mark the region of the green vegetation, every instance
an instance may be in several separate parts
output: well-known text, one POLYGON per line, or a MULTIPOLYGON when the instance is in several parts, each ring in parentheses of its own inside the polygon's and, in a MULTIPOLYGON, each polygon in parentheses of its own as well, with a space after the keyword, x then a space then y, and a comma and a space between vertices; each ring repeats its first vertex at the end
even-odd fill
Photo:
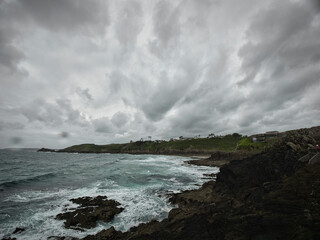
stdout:
POLYGON ((204 151, 202 152, 225 151, 232 151, 236 149, 238 143, 243 137, 239 134, 234 134, 221 137, 203 138, 188 140, 161 141, 140 141, 123 144, 96 145, 94 144, 84 144, 72 146, 60 151, 69 152, 89 152, 100 153, 104 152, 115 153, 170 153, 175 152, 179 153, 198 152, 204 151))
POLYGON ((239 150, 251 151, 258 152, 263 151, 266 147, 270 146, 273 142, 272 139, 271 139, 266 142, 257 142, 255 143, 251 142, 250 138, 247 137, 242 139, 238 142, 237 147, 236 149, 239 150))

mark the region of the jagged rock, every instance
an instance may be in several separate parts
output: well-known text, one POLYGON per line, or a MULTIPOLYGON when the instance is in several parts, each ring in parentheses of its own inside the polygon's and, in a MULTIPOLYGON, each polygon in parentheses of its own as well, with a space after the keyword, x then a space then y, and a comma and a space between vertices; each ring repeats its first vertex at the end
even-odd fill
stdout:
POLYGON ((316 128, 304 129, 288 132, 268 150, 256 155, 248 157, 240 161, 232 161, 220 169, 216 182, 212 181, 204 184, 200 189, 185 191, 175 195, 169 200, 179 207, 170 211, 168 218, 160 222, 154 221, 141 224, 124 233, 111 229, 105 230, 95 235, 88 236, 85 240, 98 239, 162 240, 180 239, 189 240, 199 239, 203 240, 242 239, 320 239, 320 164, 303 164, 298 160, 308 154, 308 143, 303 138, 304 134, 309 137, 308 142, 312 138, 320 142, 320 127, 316 128))
POLYGON ((98 234, 94 235, 89 235, 82 239, 83 240, 89 240, 106 239, 110 240, 115 239, 120 239, 122 238, 117 238, 123 234, 120 232, 116 231, 114 227, 110 227, 109 229, 100 231, 98 234))
POLYGON ((320 163, 320 153, 315 154, 309 161, 310 166, 311 165, 315 164, 320 163))
MULTIPOLYGON (((11 233, 14 234, 18 234, 26 230, 23 228, 18 227, 11 233)), ((5 237, 3 238, 1 239, 3 240, 15 240, 18 238, 5 237)))
MULTIPOLYGON (((96 234, 97 238, 91 237, 90 239, 193 239, 304 239, 319 239, 320 214, 320 164, 310 165, 302 164, 298 161, 302 156, 306 156, 308 146, 306 142, 311 140, 302 137, 304 133, 309 136, 311 131, 305 129, 294 132, 289 132, 286 136, 265 152, 246 158, 241 161, 232 161, 221 168, 216 181, 207 183, 199 190, 187 191, 173 196, 170 200, 173 204, 178 204, 179 208, 171 210, 168 218, 160 222, 154 221, 131 228, 126 234, 115 231, 109 231, 106 238, 102 237, 103 232, 96 234)), ((316 130, 311 136, 317 136, 320 131, 316 130)))
POLYGON ((315 149, 315 146, 311 144, 308 144, 308 148, 311 149, 315 149))
POLYGON ((288 146, 293 150, 297 152, 301 150, 301 148, 299 144, 295 144, 292 142, 288 142, 287 145, 288 146))
POLYGON ((64 224, 66 228, 71 228, 81 230, 81 228, 91 228, 96 227, 97 221, 101 221, 108 222, 112 220, 115 215, 123 211, 123 208, 117 208, 121 204, 114 200, 110 200, 105 196, 98 196, 94 198, 88 197, 83 197, 75 199, 71 199, 72 203, 80 204, 80 207, 70 212, 62 213, 57 215, 56 218, 60 220, 66 220, 64 224))
POLYGON ((215 166, 220 167, 224 165, 229 163, 231 161, 237 160, 241 160, 247 157, 254 155, 254 153, 250 152, 237 151, 233 152, 226 152, 216 151, 208 158, 206 158, 198 160, 194 160, 186 161, 186 163, 195 165, 204 166, 215 166))
POLYGON ((23 228, 21 228, 17 227, 13 232, 13 234, 18 234, 26 230, 23 228))
POLYGON ((297 161, 302 162, 309 162, 309 161, 315 154, 311 152, 309 152, 309 153, 298 159, 300 160, 297 161))

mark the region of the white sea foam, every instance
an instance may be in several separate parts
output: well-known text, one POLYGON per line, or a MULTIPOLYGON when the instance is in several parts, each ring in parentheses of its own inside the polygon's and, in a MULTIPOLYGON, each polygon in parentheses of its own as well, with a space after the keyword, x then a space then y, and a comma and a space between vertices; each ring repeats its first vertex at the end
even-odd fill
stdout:
POLYGON ((5 199, 5 201, 20 202, 28 202, 38 200, 42 200, 47 199, 60 197, 64 196, 68 196, 72 190, 64 189, 60 189, 56 191, 29 191, 23 192, 19 194, 15 194, 10 196, 5 199))
MULTIPOLYGON (((108 171, 99 173, 100 179, 77 189, 71 188, 64 188, 38 191, 30 190, 13 194, 7 197, 4 201, 19 203, 23 203, 42 202, 35 208, 31 207, 22 215, 18 221, 8 222, 2 226, 3 233, 0 234, 1 238, 8 234, 10 235, 16 227, 22 227, 26 229, 24 232, 10 236, 19 239, 46 239, 50 236, 68 236, 81 238, 90 234, 94 234, 113 225, 118 230, 125 231, 132 227, 144 222, 154 219, 160 220, 166 217, 169 211, 174 207, 167 200, 166 193, 171 191, 175 193, 184 190, 197 188, 196 184, 200 184, 206 181, 202 177, 204 173, 218 172, 218 169, 206 167, 192 166, 184 164, 185 158, 168 156, 135 156, 119 155, 117 159, 110 155, 93 155, 96 157, 79 155, 80 160, 88 160, 93 161, 97 158, 100 162, 97 163, 98 168, 93 168, 93 174, 104 166, 108 171), (70 201, 70 199, 86 196, 94 197, 99 195, 104 195, 119 202, 124 210, 114 218, 112 222, 108 223, 98 223, 97 227, 83 232, 64 228, 63 222, 55 219, 56 215, 78 206, 70 201), (105 157, 113 158, 106 162, 102 161, 105 157)), ((73 167, 81 167, 81 164, 77 164, 73 167)), ((67 169, 63 169, 62 172, 68 173, 67 169)))

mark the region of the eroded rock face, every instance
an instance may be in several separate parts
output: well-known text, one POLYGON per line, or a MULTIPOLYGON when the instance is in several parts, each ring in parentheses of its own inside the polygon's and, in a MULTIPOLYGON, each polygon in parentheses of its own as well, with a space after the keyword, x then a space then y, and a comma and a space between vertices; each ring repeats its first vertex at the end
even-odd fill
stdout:
POLYGON ((60 220, 66 220, 64 224, 66 228, 69 228, 81 230, 83 228, 91 228, 96 227, 97 221, 101 221, 108 222, 112 220, 115 215, 123 211, 123 208, 119 208, 120 203, 119 203, 114 200, 110 200, 105 196, 98 196, 94 198, 88 197, 83 197, 75 199, 71 199, 72 202, 81 205, 75 210, 68 212, 59 214, 55 217, 60 220))

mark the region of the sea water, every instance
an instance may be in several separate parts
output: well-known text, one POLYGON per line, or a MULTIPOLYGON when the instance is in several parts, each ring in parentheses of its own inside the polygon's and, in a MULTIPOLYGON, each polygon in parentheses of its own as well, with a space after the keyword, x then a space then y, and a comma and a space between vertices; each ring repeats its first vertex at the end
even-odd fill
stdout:
POLYGON ((173 207, 168 201, 167 193, 197 188, 208 179, 204 179, 203 174, 208 173, 218 172, 217 168, 193 166, 183 163, 189 158, 174 156, 113 154, 81 154, 36 152, 36 150, 0 150, 0 240, 4 237, 15 237, 19 239, 46 239, 51 236, 69 236, 81 238, 108 228, 114 226, 117 230, 124 231, 143 222, 149 221, 153 219, 161 220, 165 218, 173 207), (87 196, 93 196, 104 195, 119 202, 124 209, 120 214, 116 215, 112 222, 108 223, 99 222, 97 227, 84 231, 80 231, 64 228, 63 221, 54 219, 56 215, 76 206, 69 199, 87 196), (25 229, 22 233, 12 234, 16 227, 25 229))

